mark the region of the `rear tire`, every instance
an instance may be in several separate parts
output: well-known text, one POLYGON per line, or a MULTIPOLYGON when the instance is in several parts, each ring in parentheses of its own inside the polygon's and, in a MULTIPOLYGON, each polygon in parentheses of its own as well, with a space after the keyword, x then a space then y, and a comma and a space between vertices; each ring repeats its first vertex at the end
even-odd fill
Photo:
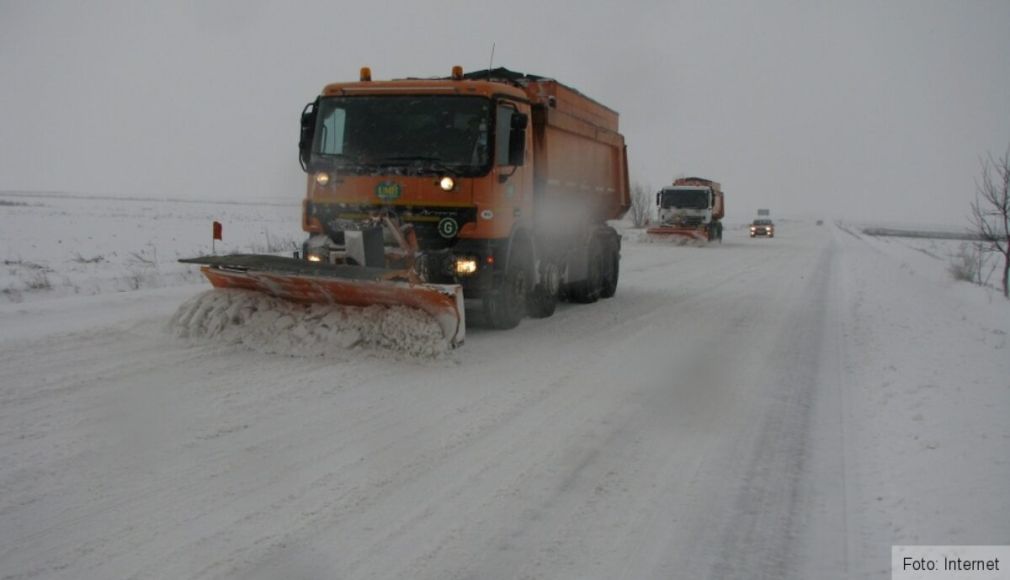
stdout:
POLYGON ((607 268, 603 272, 600 296, 605 299, 613 297, 616 293, 618 284, 619 274, 620 255, 618 250, 610 245, 604 256, 607 268))
POLYGON ((549 292, 542 287, 537 287, 534 291, 529 294, 527 300, 527 313, 533 318, 546 318, 552 316, 555 312, 558 299, 558 296, 549 292))
POLYGON ((596 302, 601 296, 602 290, 602 272, 604 268, 603 262, 604 256, 599 238, 594 237, 590 243, 587 255, 586 278, 571 284, 570 296, 574 302, 587 304, 596 302))

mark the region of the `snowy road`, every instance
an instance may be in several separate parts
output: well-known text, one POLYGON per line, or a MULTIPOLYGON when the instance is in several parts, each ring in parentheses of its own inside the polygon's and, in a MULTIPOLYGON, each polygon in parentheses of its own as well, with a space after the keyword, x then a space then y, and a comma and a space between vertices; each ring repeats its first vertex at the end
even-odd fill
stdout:
MULTIPOLYGON (((901 289, 875 296, 875 279, 898 263, 874 242, 834 227, 795 223, 773 240, 749 240, 742 230, 727 231, 726 244, 703 249, 627 243, 618 295, 594 305, 563 305, 552 319, 525 321, 511 332, 470 329, 466 346, 445 359, 421 362, 374 355, 334 360, 261 355, 237 347, 192 345, 165 332, 167 318, 199 286, 1 307, 0 318, 0 578, 860 578, 885 572, 891 542, 1010 544, 1009 503, 997 482, 1010 480, 1007 426, 988 431, 982 470, 962 477, 975 497, 946 505, 939 519, 960 531, 939 530, 908 514, 900 527, 891 519, 930 497, 928 489, 892 505, 884 491, 904 464, 874 455, 888 424, 870 409, 868 369, 892 345, 889 314, 902 315, 901 289), (974 520, 975 527, 942 518, 953 511, 974 520)), ((965 414, 989 408, 996 426, 1010 409, 1005 346, 1006 316, 980 330, 976 319, 931 308, 933 324, 987 340, 990 350, 958 360, 938 337, 915 351, 906 344, 895 357, 982 385, 985 401, 962 397, 965 414)), ((910 277, 886 281, 892 286, 918 283, 910 277)), ((933 438, 947 444, 947 429, 933 438)))

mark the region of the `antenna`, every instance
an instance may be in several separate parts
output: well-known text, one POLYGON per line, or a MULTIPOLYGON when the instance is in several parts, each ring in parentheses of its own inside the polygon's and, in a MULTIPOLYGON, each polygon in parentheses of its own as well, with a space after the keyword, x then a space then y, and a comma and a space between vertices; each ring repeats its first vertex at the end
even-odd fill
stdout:
POLYGON ((488 80, 490 80, 491 76, 491 71, 493 67, 493 60, 494 56, 495 44, 493 41, 492 43, 488 71, 488 80))

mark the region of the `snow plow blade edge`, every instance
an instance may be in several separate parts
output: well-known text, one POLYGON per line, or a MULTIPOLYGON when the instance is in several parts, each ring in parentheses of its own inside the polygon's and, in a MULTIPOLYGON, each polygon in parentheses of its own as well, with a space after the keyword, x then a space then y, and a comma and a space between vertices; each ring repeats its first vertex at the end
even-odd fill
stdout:
POLYGON ((695 228, 682 228, 658 226, 646 229, 647 235, 651 238, 659 240, 679 237, 684 238, 689 238, 701 241, 709 241, 708 235, 705 231, 695 228))
POLYGON ((226 256, 209 256, 178 260, 183 263, 200 264, 202 272, 214 287, 251 290, 275 296, 290 301, 307 304, 334 304, 363 307, 373 305, 414 307, 428 313, 438 324, 448 344, 453 347, 461 346, 465 337, 465 317, 462 288, 458 285, 419 284, 387 279, 392 272, 387 269, 317 263, 286 257, 238 254, 226 256))

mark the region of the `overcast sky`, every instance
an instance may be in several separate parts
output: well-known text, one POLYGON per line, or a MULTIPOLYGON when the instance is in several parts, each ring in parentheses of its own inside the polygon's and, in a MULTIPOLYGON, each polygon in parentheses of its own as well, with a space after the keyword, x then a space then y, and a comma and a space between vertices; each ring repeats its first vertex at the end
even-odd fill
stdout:
POLYGON ((776 212, 869 220, 962 223, 966 217, 981 154, 1010 146, 1010 0, 786 1, 497 1, 207 1, 0 0, 0 190, 48 190, 134 196, 224 199, 302 198, 304 182, 296 157, 299 113, 327 82, 356 79, 359 66, 371 65, 375 79, 446 75, 455 63, 469 70, 487 66, 492 41, 496 43, 495 65, 557 78, 620 112, 633 179, 656 189, 678 174, 702 175, 723 182, 730 219, 747 220, 759 206, 776 212))

